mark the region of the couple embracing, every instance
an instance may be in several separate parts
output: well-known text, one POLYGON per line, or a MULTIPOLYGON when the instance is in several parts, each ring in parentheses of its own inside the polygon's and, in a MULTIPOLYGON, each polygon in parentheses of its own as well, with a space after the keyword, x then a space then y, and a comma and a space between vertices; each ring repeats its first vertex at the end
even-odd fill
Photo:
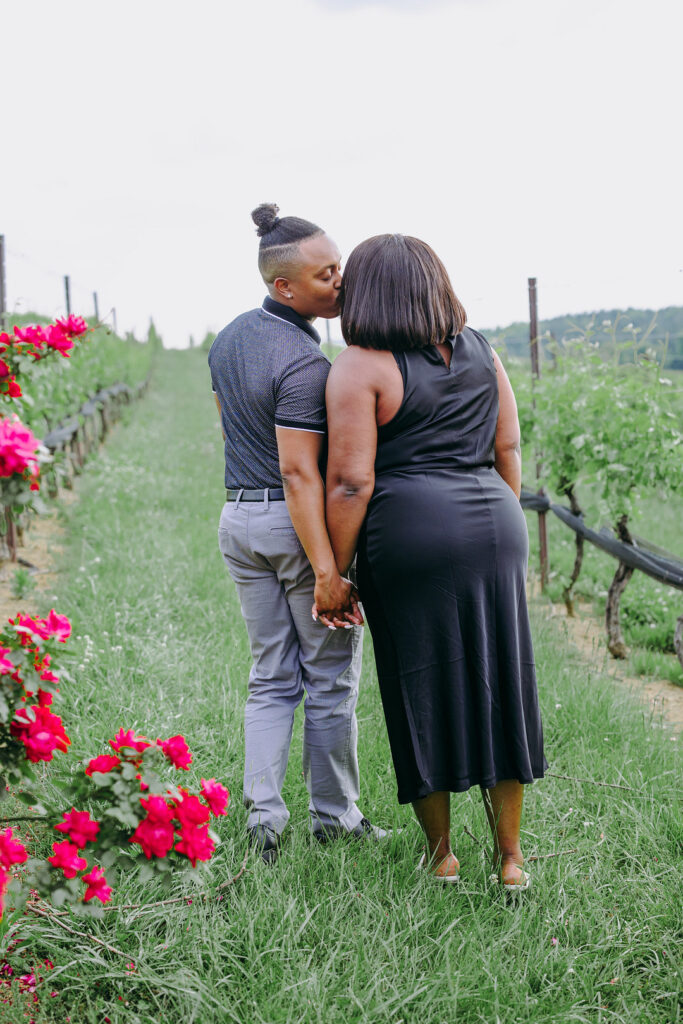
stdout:
POLYGON ((528 537, 519 499, 521 476, 519 427, 514 396, 502 364, 483 336, 469 327, 443 264, 427 244, 410 236, 382 234, 355 247, 342 274, 340 253, 332 239, 317 225, 296 217, 278 218, 278 207, 265 203, 252 213, 260 238, 258 266, 269 293, 260 308, 241 315, 219 333, 208 357, 225 442, 226 498, 219 525, 219 546, 238 592, 253 657, 246 704, 244 796, 249 841, 269 864, 277 858, 289 815, 282 793, 296 707, 305 696, 303 765, 314 837, 323 843, 346 837, 378 841, 388 834, 359 810, 356 707, 360 674, 364 613, 370 629, 400 802, 411 803, 427 840, 420 866, 441 882, 457 882, 460 867, 451 847, 449 794, 480 786, 493 837, 495 874, 507 889, 525 889, 529 883, 520 846, 523 785, 543 776, 545 761, 525 592, 528 537), (313 320, 340 316, 346 348, 330 367, 313 320), (357 590, 347 578, 355 558, 357 590))

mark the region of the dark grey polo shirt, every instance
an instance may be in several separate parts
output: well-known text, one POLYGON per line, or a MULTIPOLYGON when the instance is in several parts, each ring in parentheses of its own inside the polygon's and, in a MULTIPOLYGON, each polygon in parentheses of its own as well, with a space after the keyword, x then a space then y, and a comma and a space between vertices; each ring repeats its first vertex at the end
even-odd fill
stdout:
POLYGON ((213 389, 220 403, 222 425, 225 436, 225 484, 227 488, 270 488, 282 486, 275 426, 326 433, 325 389, 330 363, 320 348, 320 337, 310 323, 293 310, 267 297, 262 307, 242 314, 225 327, 215 338, 208 357, 213 389))

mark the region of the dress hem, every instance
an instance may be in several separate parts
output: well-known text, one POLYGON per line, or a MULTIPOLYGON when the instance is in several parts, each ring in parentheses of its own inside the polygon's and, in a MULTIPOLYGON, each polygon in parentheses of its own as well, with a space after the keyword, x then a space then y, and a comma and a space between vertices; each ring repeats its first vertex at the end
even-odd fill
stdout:
POLYGON ((447 791, 456 793, 465 792, 475 786, 479 786, 486 789, 494 788, 498 783, 514 778, 523 785, 528 785, 545 777, 546 764, 544 769, 534 773, 532 777, 521 777, 508 775, 503 778, 490 777, 479 780, 463 779, 455 780, 447 778, 438 778, 423 782, 416 790, 398 790, 398 804, 406 804, 425 797, 435 792, 447 791))

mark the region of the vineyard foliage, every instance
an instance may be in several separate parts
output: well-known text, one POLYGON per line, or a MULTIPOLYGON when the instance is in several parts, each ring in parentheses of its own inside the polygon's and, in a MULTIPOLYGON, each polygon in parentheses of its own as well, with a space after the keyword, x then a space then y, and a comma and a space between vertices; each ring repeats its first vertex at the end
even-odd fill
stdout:
MULTIPOLYGON (((154 356, 161 346, 161 340, 151 323, 146 342, 139 342, 131 335, 121 338, 105 325, 94 326, 74 348, 69 359, 34 362, 29 356, 25 357, 24 373, 20 377, 23 393, 22 397, 14 400, 12 408, 20 418, 38 437, 42 437, 63 420, 77 412, 81 405, 100 390, 114 383, 123 382, 132 387, 142 382, 149 374, 154 356)), ((8 330, 31 323, 46 323, 46 318, 31 314, 10 318, 8 330)))
MULTIPOLYGON (((664 347, 645 346, 633 328, 621 329, 618 322, 601 324, 601 333, 610 332, 610 346, 598 345, 592 327, 561 343, 549 341, 540 379, 532 383, 528 362, 505 360, 517 398, 522 434, 528 453, 525 477, 535 490, 542 484, 552 496, 581 507, 590 525, 609 524, 624 540, 633 520, 642 519, 643 508, 652 509, 676 498, 683 485, 683 437, 681 417, 682 400, 675 373, 663 370, 664 347), (537 462, 539 469, 539 480, 532 483, 537 462)), ((666 638, 658 627, 659 646, 672 651, 675 598, 673 591, 666 638)), ((654 611, 628 601, 629 619, 642 622, 654 617, 654 611)), ((657 514, 654 521, 638 527, 647 539, 668 546, 659 533, 657 514)), ((562 565, 565 588, 570 579, 566 553, 562 565)), ((597 590, 604 596, 604 581, 597 590)), ((551 568, 555 552, 550 548, 551 568)), ((574 545, 570 534, 566 543, 574 545)))
POLYGON ((639 515, 639 496, 643 490, 655 490, 664 497, 676 491, 683 481, 683 442, 672 397, 673 381, 664 376, 653 352, 637 356, 633 362, 606 361, 587 339, 557 347, 555 366, 542 377, 535 389, 535 409, 532 413, 534 441, 542 452, 542 480, 554 493, 563 494, 568 486, 576 487, 582 480, 599 485, 599 510, 614 526, 622 516, 634 517, 639 515))

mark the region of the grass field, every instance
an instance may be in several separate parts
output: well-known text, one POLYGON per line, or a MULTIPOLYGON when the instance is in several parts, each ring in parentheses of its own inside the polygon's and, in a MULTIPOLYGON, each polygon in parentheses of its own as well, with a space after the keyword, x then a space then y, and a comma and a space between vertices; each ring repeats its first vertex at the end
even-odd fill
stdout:
MULTIPOLYGON (((94 756, 121 725, 155 736, 183 733, 195 755, 190 777, 218 777, 233 793, 232 808, 217 826, 222 843, 209 866, 174 880, 172 893, 188 900, 167 908, 152 905, 169 894, 130 875, 116 879, 116 904, 142 903, 140 908, 107 912, 102 921, 73 923, 126 954, 121 957, 42 919, 23 918, 9 961, 16 975, 48 959, 55 965, 37 991, 39 1002, 29 1010, 38 1024, 177 1024, 248 1021, 257 1024, 404 1024, 592 1022, 675 1022, 681 1020, 681 826, 679 741, 625 692, 579 657, 541 604, 531 607, 549 770, 604 785, 548 777, 528 789, 523 838, 526 856, 532 856, 533 888, 523 899, 508 904, 491 884, 482 845, 489 839, 478 792, 453 798, 454 840, 461 863, 461 885, 446 891, 415 872, 422 840, 408 808, 399 808, 367 636, 359 713, 362 809, 374 822, 403 830, 383 846, 340 843, 321 849, 309 839, 306 796, 301 775, 301 715, 298 719, 285 789, 292 816, 281 861, 271 870, 252 857, 242 878, 219 896, 202 896, 235 875, 244 857, 244 813, 240 803, 242 751, 241 717, 250 660, 238 603, 217 549, 216 528, 222 501, 222 444, 202 353, 164 353, 146 399, 126 412, 126 420, 89 465, 80 484, 80 500, 65 513, 68 543, 58 587, 41 600, 72 617, 75 685, 64 692, 61 708, 76 758, 94 756)), ((17 992, 12 1005, 0 1003, 0 1023, 27 1021, 17 992)))

